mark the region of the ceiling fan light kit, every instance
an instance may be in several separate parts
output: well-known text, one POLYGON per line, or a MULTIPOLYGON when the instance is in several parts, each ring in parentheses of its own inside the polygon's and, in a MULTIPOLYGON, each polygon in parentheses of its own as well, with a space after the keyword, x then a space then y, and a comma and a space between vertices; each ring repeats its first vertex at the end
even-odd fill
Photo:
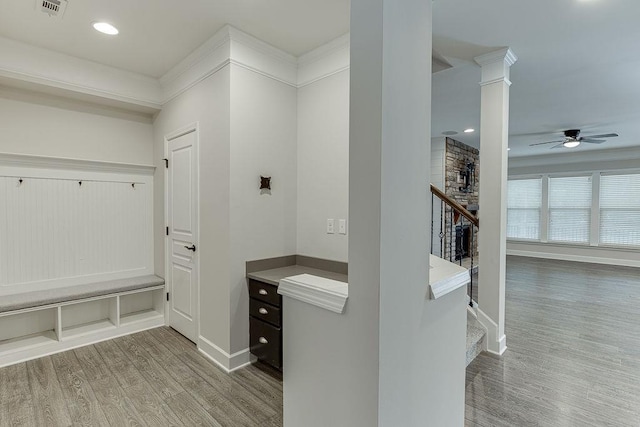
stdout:
POLYGON ((571 140, 573 141, 567 141, 563 143, 563 146, 566 148, 574 148, 580 145, 580 141, 576 140, 571 140))

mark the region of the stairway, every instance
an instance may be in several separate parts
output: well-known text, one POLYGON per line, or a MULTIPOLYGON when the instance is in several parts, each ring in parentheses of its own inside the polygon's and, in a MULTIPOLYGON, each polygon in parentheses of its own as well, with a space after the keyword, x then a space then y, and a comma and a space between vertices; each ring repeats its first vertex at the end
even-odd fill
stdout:
POLYGON ((467 324, 466 357, 466 364, 467 366, 475 359, 477 355, 481 353, 485 347, 486 331, 479 323, 475 317, 468 312, 467 313, 467 324))

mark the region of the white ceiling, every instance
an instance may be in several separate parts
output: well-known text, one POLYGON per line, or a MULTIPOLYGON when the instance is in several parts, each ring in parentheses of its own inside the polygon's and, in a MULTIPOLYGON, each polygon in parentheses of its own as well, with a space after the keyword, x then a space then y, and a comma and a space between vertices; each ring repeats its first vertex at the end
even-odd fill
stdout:
POLYGON ((69 0, 63 19, 51 18, 36 8, 36 0, 0 0, 0 35, 12 39, 153 77, 160 77, 225 25, 230 24, 264 41, 298 56, 349 31, 349 0, 111 0, 69 0), (90 26, 93 21, 107 21, 119 27, 120 35, 111 37, 98 33, 90 26))
MULTIPOLYGON (((583 128, 583 134, 618 132, 621 136, 599 146, 582 144, 576 151, 640 146, 636 125, 640 119, 640 51, 637 47, 640 36, 640 2, 633 0, 541 0, 530 2, 515 2, 511 0, 435 0, 434 5, 434 49, 455 66, 434 75, 432 128, 434 137, 450 129, 461 133, 454 138, 476 146, 480 133, 462 134, 466 127, 480 128, 480 68, 473 63, 473 57, 509 45, 520 59, 512 68, 510 147, 512 156, 551 154, 569 149, 529 148, 527 144, 561 138, 560 131, 571 128, 583 128)), ((347 32, 349 24, 349 0, 343 0, 129 0, 70 0, 64 19, 50 18, 36 9, 34 0, 0 0, 0 35, 5 37, 154 77, 160 77, 227 23, 295 55, 300 55, 347 32), (121 34, 113 38, 96 33, 89 24, 96 20, 107 20, 119 27, 121 34)))
MULTIPOLYGON (((636 0, 542 0, 527 2, 507 0, 448 0, 434 2, 434 48, 447 56, 455 58, 454 68, 434 75, 432 133, 436 137, 446 130, 461 131, 469 126, 478 130, 480 121, 480 91, 478 85, 481 70, 471 62, 474 56, 499 47, 510 46, 520 59, 511 69, 510 157, 570 152, 570 149, 549 149, 554 145, 527 147, 531 143, 562 139, 562 129, 581 128, 583 135, 617 132, 620 136, 600 145, 582 144, 576 151, 618 148, 640 145, 640 52, 638 48, 640 39, 640 3, 636 0)), ((464 142, 478 144, 480 135, 476 132, 453 137, 464 142)))

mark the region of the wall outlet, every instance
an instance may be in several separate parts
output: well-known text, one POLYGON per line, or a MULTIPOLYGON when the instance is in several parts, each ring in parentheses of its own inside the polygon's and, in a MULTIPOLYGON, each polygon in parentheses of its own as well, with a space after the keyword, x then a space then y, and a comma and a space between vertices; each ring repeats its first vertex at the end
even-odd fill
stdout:
POLYGON ((345 235, 347 234, 346 229, 346 219, 340 219, 339 222, 339 234, 345 235))
POLYGON ((326 226, 327 231, 325 231, 329 234, 334 234, 335 232, 334 223, 334 219, 327 219, 327 228, 326 226))

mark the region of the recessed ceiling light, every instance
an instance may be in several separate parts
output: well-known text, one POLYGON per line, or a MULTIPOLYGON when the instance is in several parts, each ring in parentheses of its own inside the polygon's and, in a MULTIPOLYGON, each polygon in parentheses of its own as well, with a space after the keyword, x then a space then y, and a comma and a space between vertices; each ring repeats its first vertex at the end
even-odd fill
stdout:
POLYGON ((92 25, 94 29, 102 33, 109 35, 116 35, 120 32, 117 28, 110 24, 105 22, 94 22, 92 25))
POLYGON ((465 129, 464 132, 465 133, 472 133, 476 130, 472 128, 467 128, 469 129, 465 129))
POLYGON ((510 151, 512 149, 508 147, 507 150, 508 151, 510 151))

